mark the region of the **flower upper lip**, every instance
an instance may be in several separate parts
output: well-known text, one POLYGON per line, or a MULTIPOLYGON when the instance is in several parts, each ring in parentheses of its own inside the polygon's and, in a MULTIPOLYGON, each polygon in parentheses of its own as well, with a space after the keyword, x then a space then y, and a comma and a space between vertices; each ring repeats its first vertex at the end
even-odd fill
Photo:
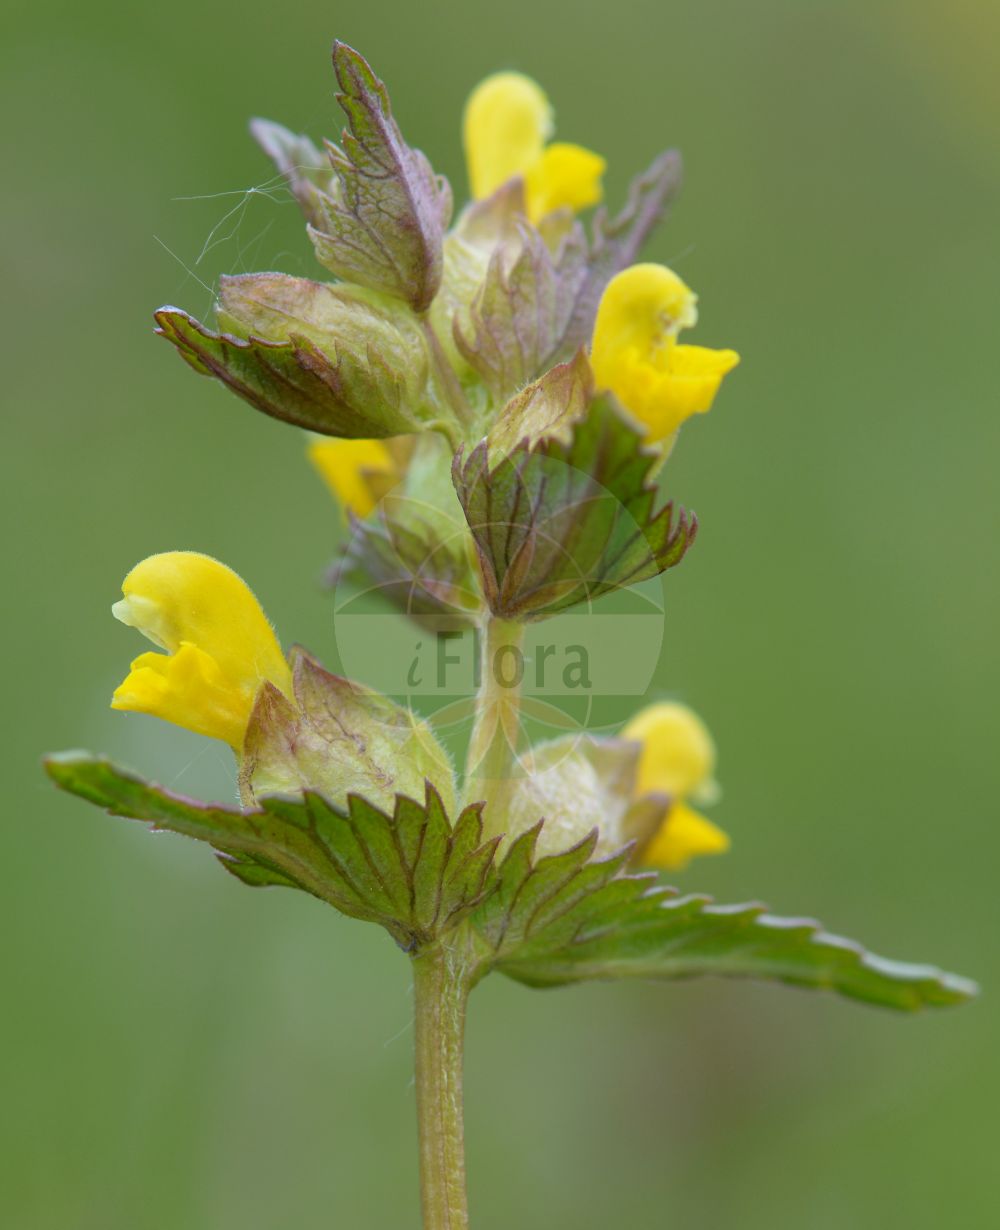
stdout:
POLYGON ((524 178, 528 217, 534 222, 562 207, 577 211, 598 203, 602 198, 601 178, 607 165, 603 157, 579 145, 563 142, 547 144, 554 131, 552 107, 540 85, 521 73, 503 72, 488 76, 472 93, 466 105, 463 125, 466 154, 473 198, 484 199, 517 175, 524 178))

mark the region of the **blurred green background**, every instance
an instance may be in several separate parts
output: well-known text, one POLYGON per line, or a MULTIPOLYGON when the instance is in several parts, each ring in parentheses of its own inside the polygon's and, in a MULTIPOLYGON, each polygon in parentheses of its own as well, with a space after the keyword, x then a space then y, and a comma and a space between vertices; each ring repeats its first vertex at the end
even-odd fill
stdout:
POLYGON ((760 896, 782 912, 809 913, 895 957, 932 960, 983 980, 987 994, 972 1008, 909 1019, 794 991, 740 984, 636 985, 539 993, 491 979, 472 1000, 467 1079, 471 1198, 476 1230, 506 1227, 974 1228, 1000 1225, 995 1166, 1000 1065, 997 1046, 998 664, 996 307, 1000 8, 971 0, 727 0, 427 3, 53 4, 12 3, 4 23, 2 62, 4 311, 5 740, 2 1222, 17 1230, 267 1230, 273 1227, 417 1227, 408 965, 385 937, 294 893, 253 894, 220 874, 203 848, 106 818, 49 788, 37 764, 44 749, 88 745, 189 793, 231 797, 229 753, 161 723, 110 713, 107 698, 141 644, 108 614, 126 569, 152 551, 197 547, 225 559, 250 580, 282 634, 323 654, 332 637, 329 601, 317 583, 337 531, 331 503, 303 462, 301 439, 190 372, 151 332, 150 310, 167 301, 204 314, 220 271, 316 271, 295 207, 244 193, 271 173, 245 132, 252 113, 336 136, 328 47, 335 34, 361 48, 388 83, 405 132, 463 192, 458 123, 466 91, 490 69, 517 66, 545 82, 558 110, 561 134, 609 155, 611 200, 661 146, 680 145, 688 167, 683 199, 649 253, 676 266, 701 295, 700 343, 738 346, 745 358, 711 415, 689 427, 670 465, 671 492, 702 516, 702 539, 668 586, 668 645, 657 683, 704 713, 720 744, 724 800, 712 813, 735 837, 730 857, 698 863, 682 883, 730 899, 760 896))

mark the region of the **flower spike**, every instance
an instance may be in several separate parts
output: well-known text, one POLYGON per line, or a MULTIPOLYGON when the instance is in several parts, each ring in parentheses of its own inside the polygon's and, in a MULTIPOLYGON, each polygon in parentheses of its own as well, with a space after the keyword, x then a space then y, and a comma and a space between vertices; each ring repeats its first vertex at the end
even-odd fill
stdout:
MULTIPOLYGON (((152 640, 113 695, 112 708, 151 714, 233 747, 239 806, 199 803, 81 751, 45 760, 55 785, 107 811, 201 841, 242 885, 298 889, 352 919, 380 924, 411 960, 422 1218, 426 1230, 467 1227, 462 1110, 463 1033, 468 993, 493 971, 535 988, 623 978, 670 981, 705 975, 770 980, 906 1011, 961 1003, 978 993, 975 984, 930 966, 889 961, 805 918, 774 915, 761 903, 727 904, 664 884, 658 874, 729 849, 729 837, 700 811, 716 799, 714 740, 686 705, 659 702, 639 711, 617 736, 592 730, 593 700, 632 689, 607 656, 625 636, 638 664, 653 667, 640 617, 653 609, 638 587, 678 565, 697 536, 697 517, 660 496, 655 481, 683 421, 708 410, 737 353, 679 343, 699 319, 696 293, 670 268, 635 262, 680 185, 680 153, 667 149, 635 180, 619 213, 597 208, 587 225, 574 214, 601 202, 604 158, 553 138, 553 111, 541 86, 519 72, 494 73, 470 94, 462 125, 473 199, 451 226, 452 188, 405 140, 384 85, 360 53, 336 40, 332 56, 346 127, 339 142, 319 145, 276 124, 256 120, 252 131, 305 216, 310 243, 333 281, 269 272, 219 277, 213 328, 168 305, 155 314, 159 330, 195 372, 220 382, 257 410, 305 431, 310 461, 338 501, 344 522, 328 583, 338 588, 338 656, 383 680, 387 692, 329 670, 299 646, 286 656, 255 595, 231 569, 202 553, 170 552, 145 559, 126 576, 114 615, 152 640), (464 721, 471 719, 463 772, 450 755, 464 721), (597 613, 586 636, 578 620, 544 625, 575 610, 597 613)), ((619 64, 601 83, 624 126, 650 117, 625 96, 619 64)), ((249 495, 283 508, 268 488, 249 495)), ((539 1224, 530 1208, 515 1223, 539 1224)))
POLYGON ((132 662, 129 674, 113 695, 112 709, 149 713, 198 733, 224 740, 239 753, 257 692, 267 680, 287 695, 291 695, 291 675, 277 639, 252 591, 233 570, 205 554, 177 551, 151 556, 134 567, 123 583, 123 599, 113 605, 113 614, 122 622, 137 629, 166 653, 145 652, 132 662))

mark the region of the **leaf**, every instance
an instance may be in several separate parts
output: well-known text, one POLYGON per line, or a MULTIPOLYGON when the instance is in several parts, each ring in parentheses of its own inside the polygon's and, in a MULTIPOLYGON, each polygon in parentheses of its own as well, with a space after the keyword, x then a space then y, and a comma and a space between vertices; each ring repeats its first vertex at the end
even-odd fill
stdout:
POLYGON ((311 893, 348 916, 381 924, 408 950, 449 931, 480 902, 492 887, 491 870, 497 839, 483 842, 480 806, 467 807, 452 824, 436 789, 427 781, 422 803, 399 794, 388 811, 357 795, 350 795, 342 809, 310 790, 300 797, 275 796, 262 799, 259 807, 243 811, 194 801, 143 780, 101 758, 80 751, 47 758, 46 770, 57 786, 117 815, 150 823, 155 830, 167 830, 205 841, 216 850, 225 869, 251 886, 286 885, 311 893))
POLYGON ((760 904, 725 905, 655 885, 655 876, 622 874, 629 850, 595 860, 596 832, 566 851, 536 859, 539 824, 514 839, 498 869, 493 864, 498 838, 484 842, 480 804, 463 809, 453 826, 438 793, 426 782, 423 803, 399 794, 389 812, 354 794, 342 810, 310 790, 299 798, 272 796, 247 811, 200 803, 145 781, 89 753, 71 752, 47 758, 45 768, 58 787, 111 812, 209 843, 229 872, 249 886, 287 885, 309 892, 349 916, 382 924, 407 950, 432 942, 468 916, 481 944, 476 979, 494 968, 532 987, 635 977, 672 980, 704 975, 753 978, 833 991, 864 1002, 905 1010, 962 1003, 978 993, 974 982, 924 965, 903 964, 883 959, 805 919, 774 917, 760 904))
POLYGON ((330 354, 303 333, 290 333, 286 341, 269 341, 253 337, 246 339, 212 331, 181 310, 167 306, 155 313, 159 334, 171 342, 195 371, 216 378, 254 407, 273 418, 324 434, 352 438, 384 438, 418 431, 425 425, 408 396, 406 376, 389 368, 373 348, 361 353, 329 345, 330 354))
POLYGON ((549 364, 567 361, 581 346, 589 344, 599 301, 605 287, 614 275, 635 262, 646 239, 665 214, 680 186, 682 168, 680 154, 675 150, 668 150, 657 157, 646 171, 633 181, 625 208, 609 222, 605 207, 598 210, 593 221, 593 234, 584 277, 578 287, 572 312, 562 337, 549 356, 549 364))
POLYGON ((592 861, 593 837, 559 855, 534 859, 535 829, 514 841, 498 871, 498 887, 475 912, 472 922, 487 945, 494 966, 513 979, 535 987, 560 986, 582 981, 633 978, 674 980, 707 974, 777 981, 815 989, 825 989, 872 1004, 904 1010, 961 1003, 977 994, 975 983, 924 965, 901 964, 872 955, 855 943, 826 933, 812 920, 774 917, 760 904, 718 905, 705 896, 679 896, 674 889, 656 887, 654 877, 621 874, 625 854, 592 861))
POLYGON ((344 132, 341 148, 328 143, 329 156, 340 185, 340 193, 319 198, 321 221, 308 229, 319 261, 340 278, 405 299, 416 311, 424 311, 432 302, 441 280, 443 235, 451 214, 451 193, 446 181, 435 176, 426 157, 406 144, 393 117, 386 88, 359 54, 341 42, 334 43, 333 61, 340 89, 337 98, 348 119, 349 130, 344 132))
POLYGON ((307 136, 294 133, 276 122, 255 118, 250 123, 251 134, 260 147, 271 159, 297 201, 307 221, 315 223, 321 219, 321 197, 332 190, 333 172, 328 155, 314 144, 307 136))
POLYGON ((357 792, 379 806, 391 808, 396 795, 420 795, 426 780, 433 780, 444 794, 446 807, 454 807, 454 785, 450 760, 428 726, 413 713, 372 690, 327 671, 298 647, 291 653, 294 703, 270 684, 265 684, 257 698, 245 736, 240 773, 241 796, 246 800, 275 793, 298 793, 308 788, 322 793, 332 804, 344 806, 349 795, 357 792))
POLYGON ((609 858, 591 860, 599 837, 596 830, 568 850, 536 859, 536 849, 543 822, 539 823, 517 836, 511 844, 498 870, 496 888, 475 913, 473 924, 491 950, 491 960, 498 965, 513 957, 529 941, 542 934, 555 922, 562 907, 585 899, 597 889, 611 882, 623 867, 628 852, 621 852, 609 858))
POLYGON ((504 401, 550 365, 546 362, 565 334, 585 276, 586 243, 582 229, 577 223, 553 254, 540 233, 526 222, 518 223, 516 243, 500 243, 494 248, 484 279, 470 305, 466 327, 458 317, 453 323, 454 342, 469 365, 481 376, 496 401, 504 401))
MULTIPOLYGON (((675 518, 672 502, 654 512, 655 488, 648 482, 656 457, 644 448, 643 438, 607 398, 593 402, 583 419, 572 413, 558 417, 559 397, 554 400, 552 433, 532 443, 532 436, 496 460, 487 438, 466 457, 458 453, 453 466, 453 480, 476 544, 486 598, 494 614, 507 619, 539 619, 656 575, 680 562, 696 535, 697 519, 681 510, 675 518)), ((573 381, 572 364, 549 372, 537 385, 573 381)), ((546 414, 531 410, 530 422, 540 421, 546 414)))

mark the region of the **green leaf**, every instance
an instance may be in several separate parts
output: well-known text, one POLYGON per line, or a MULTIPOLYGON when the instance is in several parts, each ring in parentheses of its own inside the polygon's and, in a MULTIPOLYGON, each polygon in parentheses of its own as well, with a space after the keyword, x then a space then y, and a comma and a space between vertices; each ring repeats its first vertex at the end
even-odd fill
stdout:
POLYGON ((538 840, 544 821, 518 835, 511 844, 498 870, 497 886, 474 916, 473 924, 491 949, 493 963, 500 964, 514 957, 528 941, 547 933, 561 907, 577 903, 613 880, 621 871, 628 856, 628 850, 596 861, 592 857, 599 839, 596 829, 574 846, 557 854, 536 858, 538 840))
POLYGON ((281 342, 214 332, 178 308, 166 306, 155 313, 159 334, 172 343, 190 366, 200 374, 215 377, 257 409, 274 418, 327 435, 354 438, 384 438, 420 430, 425 425, 410 397, 408 376, 391 368, 374 350, 359 352, 329 342, 326 350, 303 333, 292 332, 281 342))
POLYGON ((782 982, 815 989, 825 989, 872 1004, 904 1010, 961 1003, 977 994, 975 983, 930 967, 889 961, 869 953, 856 943, 828 934, 812 920, 775 917, 760 904, 720 905, 705 896, 678 895, 676 890, 656 886, 654 876, 621 874, 625 854, 592 861, 593 837, 560 855, 534 859, 535 829, 514 841, 498 871, 498 888, 477 910, 472 921, 489 948, 493 965, 511 978, 537 988, 587 981, 632 978, 675 980, 710 974, 782 982))
POLYGON ((308 229, 319 261, 340 278, 403 298, 418 312, 428 308, 441 282, 443 234, 451 215, 451 193, 446 181, 436 176, 422 153, 407 146, 392 115, 387 90, 361 55, 341 42, 334 43, 333 61, 341 91, 337 97, 350 125, 342 137, 342 149, 328 143, 329 158, 339 179, 339 193, 320 198, 321 221, 308 229))
POLYGON ((675 150, 668 150, 657 157, 646 171, 633 180, 625 208, 610 222, 605 208, 599 209, 594 218, 592 239, 586 265, 586 274, 576 290, 574 306, 562 338, 549 357, 549 363, 565 362, 581 347, 589 344, 599 301, 605 287, 614 275, 635 262, 648 236, 664 216, 680 186, 682 169, 680 154, 675 150))
POLYGON ((725 905, 656 885, 655 876, 624 873, 630 850, 595 859, 596 831, 571 848, 546 857, 535 856, 541 822, 512 841, 498 869, 493 866, 498 837, 484 843, 480 805, 467 806, 452 824, 438 793, 426 782, 423 803, 399 794, 388 811, 355 794, 339 809, 316 793, 263 798, 258 808, 242 810, 201 803, 163 789, 87 753, 73 752, 47 758, 46 771, 59 787, 111 812, 209 843, 228 872, 250 886, 286 885, 307 891, 351 917, 380 923, 407 949, 430 943, 468 917, 479 940, 478 979, 494 968, 535 988, 632 977, 672 980, 708 975, 759 979, 833 991, 864 1002, 904 1010, 961 1003, 978 994, 974 983, 931 967, 889 961, 826 931, 809 919, 774 917, 760 904, 725 905))
MULTIPOLYGON (((456 455, 452 476, 478 551, 486 599, 495 615, 510 620, 540 619, 658 574, 680 562, 695 536, 697 520, 681 510, 675 518, 671 502, 654 512, 655 489, 648 480, 657 458, 644 447, 641 433, 605 398, 592 403, 585 417, 577 419, 573 410, 561 418, 558 407, 566 404, 566 385, 580 385, 582 356, 573 364, 552 370, 527 394, 533 425, 551 415, 548 433, 533 443, 536 426, 526 427, 528 438, 497 459, 486 439, 467 456, 456 455), (545 389, 558 390, 550 399, 545 389)), ((515 433, 506 430, 505 444, 515 433)), ((569 394, 583 403, 585 396, 569 394)))
POLYGON ((247 803, 262 795, 300 792, 308 788, 322 793, 333 805, 344 806, 350 794, 360 794, 375 804, 391 809, 396 795, 422 795, 425 779, 435 782, 450 809, 454 806, 454 783, 450 759, 427 724, 405 708, 369 688, 329 672, 299 647, 291 653, 294 703, 269 683, 261 687, 246 731, 240 773, 241 796, 247 803))
POLYGON ((348 916, 381 924, 406 949, 420 946, 454 928, 487 894, 492 885, 491 868, 498 838, 483 842, 480 806, 467 807, 452 824, 436 789, 427 781, 422 803, 399 794, 388 811, 355 794, 342 809, 310 790, 300 797, 275 796, 262 799, 258 808, 242 810, 200 803, 145 781, 101 758, 77 751, 48 758, 45 769, 59 787, 117 815, 150 823, 154 829, 172 831, 206 842, 216 851, 225 870, 251 886, 287 885, 311 893, 348 916))

